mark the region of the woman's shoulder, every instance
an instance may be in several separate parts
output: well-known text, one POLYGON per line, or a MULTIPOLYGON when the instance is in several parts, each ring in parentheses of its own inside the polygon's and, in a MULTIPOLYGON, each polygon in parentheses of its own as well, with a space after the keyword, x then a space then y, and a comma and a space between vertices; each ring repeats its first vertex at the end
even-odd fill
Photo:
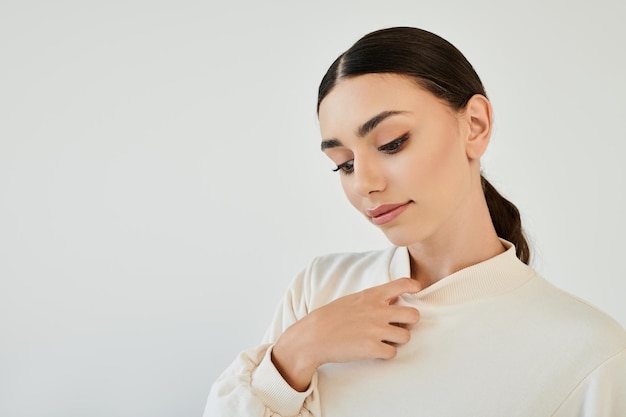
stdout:
POLYGON ((586 300, 554 285, 536 273, 536 279, 532 280, 531 291, 528 295, 535 299, 532 302, 534 311, 541 319, 545 325, 553 329, 558 329, 557 333, 564 337, 569 337, 574 344, 576 340, 580 342, 584 340, 588 343, 599 342, 603 344, 610 344, 617 348, 626 348, 626 331, 620 323, 604 311, 586 300))

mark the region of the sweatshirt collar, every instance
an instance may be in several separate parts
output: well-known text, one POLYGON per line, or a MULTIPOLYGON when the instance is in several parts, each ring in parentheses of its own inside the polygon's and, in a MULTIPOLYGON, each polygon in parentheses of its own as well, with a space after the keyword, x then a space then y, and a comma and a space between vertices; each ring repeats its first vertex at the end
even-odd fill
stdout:
MULTIPOLYGON (((443 278, 430 286, 414 294, 405 294, 406 301, 410 301, 435 305, 445 305, 458 304, 482 298, 495 296, 512 290, 524 284, 535 274, 532 268, 520 261, 516 255, 515 247, 511 242, 501 239, 506 251, 491 258, 463 269, 443 278)), ((397 247, 390 261, 389 268, 390 280, 410 276, 410 259, 408 249, 404 247, 397 247)))

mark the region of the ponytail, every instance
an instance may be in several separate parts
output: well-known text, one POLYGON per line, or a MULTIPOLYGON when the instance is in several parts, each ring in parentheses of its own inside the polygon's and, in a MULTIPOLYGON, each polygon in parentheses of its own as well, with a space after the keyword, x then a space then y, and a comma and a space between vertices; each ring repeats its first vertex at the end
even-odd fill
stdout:
POLYGON ((519 259, 526 264, 529 264, 530 258, 530 249, 523 232, 520 214, 515 205, 505 198, 481 175, 481 182, 483 190, 487 203, 490 215, 498 236, 514 244, 516 249, 516 254, 519 259))

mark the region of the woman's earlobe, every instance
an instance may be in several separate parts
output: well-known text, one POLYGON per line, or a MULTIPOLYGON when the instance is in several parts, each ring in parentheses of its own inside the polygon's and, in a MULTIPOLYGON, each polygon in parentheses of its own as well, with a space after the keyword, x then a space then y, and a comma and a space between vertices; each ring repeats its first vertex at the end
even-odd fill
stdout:
POLYGON ((467 121, 469 124, 469 134, 467 138, 466 149, 468 158, 473 159, 478 159, 483 155, 487 148, 490 139, 492 123, 492 109, 489 100, 484 96, 480 94, 475 94, 468 102, 465 109, 467 121))

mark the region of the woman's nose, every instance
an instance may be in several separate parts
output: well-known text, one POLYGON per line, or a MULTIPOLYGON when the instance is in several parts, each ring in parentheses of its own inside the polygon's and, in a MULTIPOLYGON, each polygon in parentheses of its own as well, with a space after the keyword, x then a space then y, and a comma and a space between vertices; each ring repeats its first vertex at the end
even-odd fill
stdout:
POLYGON ((354 188, 357 193, 362 196, 367 196, 374 192, 378 192, 384 190, 386 182, 385 178, 384 171, 378 162, 373 158, 364 158, 356 159, 354 161, 353 184, 354 188))

